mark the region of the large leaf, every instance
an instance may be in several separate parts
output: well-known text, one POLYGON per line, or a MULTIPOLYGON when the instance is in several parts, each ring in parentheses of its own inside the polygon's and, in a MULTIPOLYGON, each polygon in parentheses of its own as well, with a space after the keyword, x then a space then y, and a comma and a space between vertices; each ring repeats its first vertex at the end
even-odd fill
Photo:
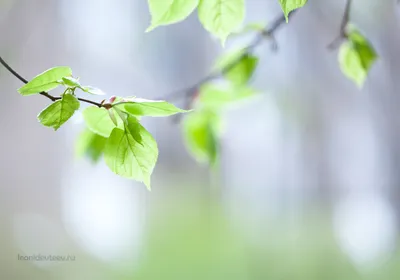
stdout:
POLYGON ((287 23, 288 21, 288 17, 290 12, 296 9, 303 7, 308 1, 309 0, 279 0, 279 2, 286 18, 287 23))
POLYGON ((137 133, 141 135, 142 143, 139 143, 132 134, 130 130, 128 129, 123 130, 119 128, 114 128, 106 144, 104 155, 106 164, 113 172, 126 178, 133 179, 142 182, 150 189, 150 178, 158 157, 158 152, 157 143, 148 131, 144 127, 139 124, 137 127, 137 133))
MULTIPOLYGON (((104 137, 109 137, 112 131, 116 126, 111 118, 109 113, 107 109, 93 106, 90 106, 83 111, 83 115, 85 122, 87 126, 91 131, 104 137)), ((121 119, 116 118, 118 122, 122 125, 121 119)), ((109 109, 112 110, 114 109, 109 109)))
POLYGON ((152 22, 150 27, 145 31, 150 31, 158 26, 162 25, 166 25, 178 22, 183 20, 190 15, 197 6, 198 6, 199 0, 148 0, 149 7, 152 18, 152 22))
POLYGON ((177 107, 172 104, 165 101, 157 101, 137 98, 133 98, 131 102, 119 103, 124 106, 125 111, 133 115, 138 116, 142 116, 163 117, 173 115, 179 113, 183 113, 188 111, 177 108, 177 107))
POLYGON ((227 37, 235 30, 240 27, 243 22, 245 15, 245 0, 201 0, 198 8, 199 18, 205 29, 220 38, 223 46, 225 42, 227 37))
POLYGON ((80 157, 86 155, 93 163, 97 163, 101 157, 103 153, 107 138, 106 138, 94 133, 90 129, 85 129, 79 136, 77 140, 75 148, 77 156, 80 157))
POLYGON ((339 54, 339 61, 342 72, 350 79, 360 88, 363 86, 365 81, 372 66, 378 57, 376 52, 373 47, 365 37, 359 32, 353 28, 351 32, 349 32, 347 41, 343 43, 340 49, 339 54))
POLYGON ((42 92, 49 91, 59 86, 60 85, 58 81, 65 77, 72 75, 72 70, 68 67, 56 67, 48 70, 37 76, 30 81, 25 85, 18 90, 18 92, 25 96, 35 94, 42 92))
POLYGON ((216 128, 219 124, 219 120, 217 116, 213 113, 208 111, 198 111, 187 116, 184 121, 184 134, 186 142, 188 149, 195 158, 200 162, 206 162, 212 165, 216 162, 218 154, 218 147, 217 130, 216 128))
POLYGON ((79 109, 80 103, 74 95, 68 94, 63 94, 62 99, 55 102, 50 105, 41 112, 38 116, 38 121, 45 126, 52 127, 56 130, 64 124, 68 119, 72 117, 75 111, 79 109))

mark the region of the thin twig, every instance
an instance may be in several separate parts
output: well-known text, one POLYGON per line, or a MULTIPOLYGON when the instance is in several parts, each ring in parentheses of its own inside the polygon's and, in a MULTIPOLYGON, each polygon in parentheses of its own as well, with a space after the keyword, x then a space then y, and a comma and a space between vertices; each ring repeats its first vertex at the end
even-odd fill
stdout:
MULTIPOLYGON (((28 81, 17 72, 1 57, 0 58, 0 64, 4 66, 7 70, 22 82, 27 85, 28 81)), ((61 97, 59 97, 53 96, 48 93, 43 91, 43 92, 38 93, 46 97, 52 101, 53 102, 54 102, 61 99, 61 97)), ((91 104, 96 106, 100 107, 104 106, 102 104, 94 101, 82 98, 77 98, 79 101, 91 104)))
MULTIPOLYGON (((183 97, 191 96, 195 94, 202 85, 208 82, 219 78, 231 70, 245 57, 251 54, 257 46, 258 46, 266 39, 272 39, 275 44, 274 33, 286 22, 285 16, 281 15, 275 19, 272 23, 267 25, 263 30, 258 33, 250 44, 244 48, 243 52, 240 56, 220 70, 215 72, 211 73, 194 84, 188 87, 168 94, 163 96, 162 99, 170 100, 183 97)), ((294 10, 290 15, 292 16, 298 10, 294 10)))
POLYGON ((350 20, 350 14, 351 10, 352 0, 347 0, 346 4, 345 9, 341 23, 340 29, 339 32, 339 36, 337 37, 328 45, 328 49, 333 50, 337 49, 340 44, 347 38, 347 33, 346 29, 348 24, 350 20))

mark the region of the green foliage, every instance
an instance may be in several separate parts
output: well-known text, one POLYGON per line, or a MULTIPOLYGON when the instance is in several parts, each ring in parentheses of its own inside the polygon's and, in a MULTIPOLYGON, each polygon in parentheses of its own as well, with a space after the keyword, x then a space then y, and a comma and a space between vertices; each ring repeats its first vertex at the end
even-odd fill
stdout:
POLYGON ((128 101, 123 101, 122 104, 126 112, 136 116, 142 116, 161 117, 170 116, 179 113, 189 112, 188 111, 180 109, 176 107, 172 104, 165 101, 150 100, 146 99, 137 98, 133 98, 128 101))
MULTIPOLYGON (((231 67, 231 68, 225 75, 226 78, 236 85, 242 85, 248 83, 254 72, 258 64, 259 59, 255 56, 250 54, 245 54, 241 50, 227 65, 233 61, 235 61, 235 66, 231 67)), ((223 68, 226 66, 222 67, 223 68)))
MULTIPOLYGON (((229 35, 236 32, 242 25, 245 17, 245 0, 148 0, 149 9, 152 18, 150 27, 146 31, 150 31, 159 26, 171 24, 179 22, 187 18, 197 7, 198 11, 198 17, 204 28, 212 34, 218 37, 224 46, 226 40, 229 35)), ((294 10, 304 6, 308 0, 278 0, 285 15, 287 22, 289 13, 294 10)), ((263 26, 256 24, 251 24, 241 29, 240 34, 250 31, 259 31, 263 29, 263 26)))
POLYGON ((244 20, 245 14, 245 0, 201 0, 198 10, 199 19, 203 25, 205 29, 221 39, 222 44, 224 44, 227 38, 234 30, 239 28, 242 24, 244 20))
POLYGON ((309 0, 279 0, 279 2, 284 13, 286 18, 287 23, 288 21, 288 17, 290 12, 299 8, 303 7, 308 1, 309 0))
POLYGON ((149 7, 152 18, 152 22, 150 27, 146 30, 147 32, 152 30, 158 26, 162 25, 166 25, 178 22, 183 20, 189 16, 199 4, 199 0, 148 0, 149 7))
POLYGON ((72 70, 68 67, 54 67, 40 74, 34 78, 25 85, 17 90, 24 96, 28 95, 37 94, 41 92, 48 91, 58 87, 59 85, 59 81, 65 77, 72 75, 72 70))
POLYGON ((370 43, 360 32, 353 27, 350 27, 350 30, 347 35, 347 39, 342 45, 339 52, 339 61, 342 72, 350 79, 360 88, 362 88, 367 78, 369 72, 371 68, 375 62, 378 58, 378 56, 372 45, 370 43))
POLYGON ((53 103, 43 110, 38 116, 39 122, 45 126, 52 127, 56 130, 62 126, 66 121, 72 117, 76 110, 79 110, 80 104, 76 97, 71 94, 63 94, 61 99, 53 103))
POLYGON ((100 159, 104 151, 105 143, 106 145, 107 138, 106 138, 94 133, 90 129, 85 129, 79 136, 76 142, 76 154, 78 157, 87 156, 93 163, 97 163, 100 159))
MULTIPOLYGON (((187 112, 165 101, 143 99, 135 97, 111 97, 108 101, 104 100, 99 103, 75 96, 78 89, 84 93, 100 95, 105 94, 101 90, 91 86, 82 86, 79 79, 72 76, 70 67, 54 67, 35 77, 18 91, 23 95, 29 95, 46 92, 45 96, 54 102, 39 114, 38 119, 44 125, 58 129, 80 108, 80 101, 95 104, 83 110, 83 117, 87 127, 77 140, 76 152, 79 156, 86 155, 95 163, 103 156, 107 165, 115 174, 142 182, 150 189, 150 178, 158 157, 157 143, 152 136, 140 123, 140 117, 164 117, 187 112), (59 98, 46 93, 60 86, 66 89, 59 98)), ((220 141, 223 131, 223 112, 229 105, 253 96, 256 92, 248 85, 259 63, 258 57, 251 52, 255 46, 250 46, 223 55, 216 63, 214 68, 215 72, 206 77, 200 85, 192 103, 196 111, 184 118, 183 131, 186 144, 191 154, 200 162, 205 162, 212 166, 218 162, 220 141), (221 79, 215 84, 217 77, 221 79)), ((152 21, 149 31, 161 25, 171 24, 183 20, 197 8, 200 21, 207 30, 221 39, 223 44, 228 36, 240 28, 245 16, 245 0, 148 0, 152 21)), ((343 72, 360 87, 364 84, 369 71, 377 58, 377 54, 366 38, 354 28, 349 28, 345 34, 346 40, 341 47, 339 54, 340 65, 343 72)), ((305 5, 308 0, 278 0, 287 19, 290 12, 305 5)), ((240 29, 239 33, 265 30, 265 24, 250 24, 240 29)))
POLYGON ((251 97, 256 93, 253 89, 247 86, 243 86, 239 87, 234 85, 222 86, 217 85, 213 84, 207 84, 201 87, 199 98, 199 102, 198 107, 205 108, 209 110, 219 110, 232 103, 247 98, 251 97))
MULTIPOLYGON (((157 143, 148 131, 136 121, 133 127, 135 127, 134 135, 127 125, 124 129, 114 128, 106 144, 104 153, 105 161, 109 168, 115 173, 124 177, 134 179, 143 182, 150 190, 150 177, 156 163, 158 155, 157 143), (139 134, 143 143, 136 141, 137 137, 135 134, 139 134)), ((130 122, 135 118, 128 118, 127 120, 130 122)))
POLYGON ((108 101, 104 100, 100 103, 77 97, 75 93, 77 89, 90 94, 104 94, 101 90, 91 86, 82 86, 79 79, 72 77, 72 70, 68 67, 54 67, 37 76, 18 90, 23 95, 29 95, 42 92, 54 102, 37 115, 40 123, 56 130, 69 120, 80 107, 80 101, 98 105, 87 107, 82 113, 87 127, 79 136, 76 143, 76 156, 86 155, 92 162, 97 163, 103 154, 105 162, 113 172, 124 177, 142 182, 150 189, 150 178, 158 157, 157 143, 149 132, 140 124, 139 119, 142 116, 163 117, 186 112, 165 101, 150 100, 133 97, 125 98, 113 96, 108 101), (59 97, 50 95, 47 91, 54 89, 62 85, 65 89, 63 94, 59 97))
POLYGON ((105 93, 101 90, 97 88, 90 86, 81 86, 80 89, 84 91, 86 93, 88 93, 94 95, 105 95, 105 93))
MULTIPOLYGON (((89 129, 93 132, 104 137, 109 137, 112 131, 117 125, 113 122, 107 109, 90 106, 83 111, 83 116, 86 124, 89 129)), ((122 122, 120 121, 120 122, 122 126, 122 122)), ((112 110, 114 109, 109 109, 112 110)))
POLYGON ((218 116, 212 111, 202 110, 191 114, 186 117, 184 123, 184 134, 187 146, 189 150, 196 159, 200 162, 204 162, 208 163, 212 165, 216 163, 218 154, 218 138, 216 128, 216 123, 218 123, 218 116))
POLYGON ((214 84, 207 84, 201 87, 198 99, 196 103, 195 111, 185 117, 183 125, 183 133, 188 150, 198 162, 207 163, 212 166, 218 162, 219 150, 219 140, 223 131, 224 123, 221 115, 225 108, 234 103, 250 97, 254 95, 255 91, 246 85, 238 86, 231 82, 227 85, 221 86, 214 84))

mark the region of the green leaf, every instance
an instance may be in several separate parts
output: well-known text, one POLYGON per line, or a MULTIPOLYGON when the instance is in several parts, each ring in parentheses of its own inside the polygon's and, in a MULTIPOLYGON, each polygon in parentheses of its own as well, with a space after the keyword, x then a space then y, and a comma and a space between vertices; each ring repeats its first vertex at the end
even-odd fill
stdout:
POLYGON ((75 111, 79 109, 80 103, 74 95, 68 94, 63 94, 61 100, 58 100, 50 105, 41 112, 38 116, 39 122, 45 126, 52 127, 56 130, 62 126, 68 119, 72 117, 75 111))
POLYGON ((130 115, 128 115, 125 122, 125 129, 133 138, 136 142, 142 145, 143 145, 143 140, 141 134, 141 127, 142 127, 137 118, 134 117, 130 115))
POLYGON ((361 33, 353 29, 348 35, 348 40, 342 44, 339 53, 339 61, 342 72, 350 79, 360 88, 363 86, 368 76, 368 74, 372 66, 375 62, 377 60, 378 56, 372 45, 369 42, 361 33))
POLYGON ((60 85, 58 81, 64 77, 72 75, 72 70, 68 67, 56 67, 48 70, 37 76, 30 81, 25 85, 18 90, 18 92, 25 96, 35 94, 42 92, 49 91, 59 86, 60 85))
POLYGON ((144 127, 139 124, 137 127, 137 133, 141 135, 142 143, 137 142, 128 129, 123 130, 119 128, 114 128, 106 144, 104 155, 105 161, 109 168, 115 173, 126 178, 133 179, 142 182, 150 189, 150 178, 156 163, 158 156, 158 152, 157 143, 148 131, 144 127))
POLYGON ((78 157, 87 156, 93 163, 97 163, 101 157, 103 153, 107 139, 106 138, 94 133, 90 129, 85 129, 79 136, 76 142, 75 148, 75 152, 78 157))
POLYGON ((80 87, 84 92, 95 95, 105 95, 105 93, 101 90, 97 88, 90 86, 83 86, 81 87, 80 87))
MULTIPOLYGON (((109 137, 112 131, 116 126, 111 118, 109 113, 107 109, 93 106, 90 106, 83 111, 83 115, 85 122, 87 126, 91 131, 104 137, 109 137)), ((118 124, 122 126, 122 122, 117 119, 118 124)), ((114 109, 109 109, 112 110, 114 109)))
POLYGON ((187 110, 183 110, 178 108, 172 104, 165 101, 160 101, 150 100, 138 98, 135 98, 131 100, 133 101, 119 103, 123 105, 126 112, 136 116, 141 116, 162 117, 169 116, 174 114, 188 112, 187 110))
POLYGON ((217 116, 213 113, 209 111, 198 111, 187 116, 184 120, 184 135, 186 144, 189 150, 194 157, 200 162, 206 162, 212 165, 216 162, 218 155, 218 148, 217 127, 219 124, 219 120, 217 116))
POLYGON ((288 21, 288 17, 290 12, 299 8, 303 7, 308 1, 309 0, 279 0, 279 2, 286 18, 287 23, 288 21))
POLYGON ((233 102, 239 101, 252 96, 255 94, 254 90, 246 86, 236 87, 238 86, 232 86, 224 87, 212 84, 205 84, 200 88, 199 101, 201 107, 209 108, 214 110, 215 109, 219 109, 223 106, 227 105, 233 102))
POLYGON ((116 117, 113 109, 109 109, 111 110, 107 110, 109 114, 110 118, 115 126, 118 126, 118 121, 117 117, 116 117))
POLYGON ((229 71, 224 74, 226 78, 236 85, 241 85, 245 84, 249 81, 253 74, 258 64, 259 59, 255 56, 250 54, 245 54, 243 50, 239 50, 241 51, 236 51, 227 55, 221 59, 218 63, 220 68, 222 69, 234 62, 235 62, 235 66, 232 67, 229 71))
POLYGON ((80 88, 81 86, 78 79, 76 79, 72 77, 62 77, 62 84, 68 87, 73 88, 80 88))
POLYGON ((150 27, 145 31, 148 32, 161 25, 166 25, 178 22, 183 20, 189 16, 198 5, 199 0, 148 0, 149 7, 152 18, 152 22, 150 27))
POLYGON ((245 0, 200 0, 200 3, 198 9, 199 18, 204 27, 208 31, 221 39, 222 45, 224 45, 226 39, 234 30, 239 28, 242 24, 244 20, 245 14, 245 0))

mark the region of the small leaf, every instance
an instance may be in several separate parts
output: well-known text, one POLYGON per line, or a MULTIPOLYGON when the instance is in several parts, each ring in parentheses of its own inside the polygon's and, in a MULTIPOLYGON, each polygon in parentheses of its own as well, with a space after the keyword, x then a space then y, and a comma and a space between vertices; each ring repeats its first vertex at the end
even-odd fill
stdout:
POLYGON ((158 156, 158 152, 157 143, 148 131, 144 127, 139 124, 138 131, 142 139, 142 144, 136 141, 129 131, 118 128, 114 128, 106 144, 104 155, 105 161, 108 166, 113 172, 126 178, 133 179, 142 182, 150 189, 150 178, 156 163, 158 156))
POLYGON ((245 86, 238 87, 233 85, 233 86, 224 87, 212 84, 205 84, 200 88, 199 101, 199 105, 202 107, 214 109, 219 109, 224 106, 234 102, 239 101, 254 95, 255 91, 249 87, 245 86))
POLYGON ((299 8, 303 7, 308 1, 309 0, 279 0, 280 4, 286 18, 287 23, 288 21, 288 17, 290 12, 299 8))
POLYGON ((342 72, 350 79, 360 88, 364 85, 365 81, 372 66, 374 64, 378 57, 376 52, 372 46, 364 36, 358 31, 353 29, 348 35, 348 40, 342 44, 339 53, 339 61, 342 72))
POLYGON ((152 18, 152 22, 150 27, 145 31, 148 32, 161 25, 166 25, 176 23, 181 21, 188 17, 194 10, 198 6, 199 0, 148 0, 149 7, 152 18))
POLYGON ((62 80, 62 84, 68 87, 73 88, 79 88, 80 86, 79 80, 72 77, 63 77, 62 80))
POLYGON ((109 114, 110 118, 116 127, 117 125, 118 127, 118 121, 114 113, 114 110, 112 109, 108 110, 107 110, 109 114))
POLYGON ((200 0, 198 11, 199 18, 204 27, 208 31, 221 39, 222 45, 224 45, 226 39, 234 30, 239 28, 242 24, 244 20, 245 14, 245 0, 200 0))
POLYGON ((133 115, 138 116, 142 116, 161 117, 168 116, 180 113, 188 112, 187 110, 183 110, 178 108, 172 104, 165 101, 158 101, 136 98, 135 97, 132 101, 120 103, 122 105, 124 105, 125 111, 133 115))
POLYGON ((68 67, 56 67, 48 70, 37 76, 30 81, 25 85, 18 90, 18 92, 25 96, 35 94, 42 92, 49 91, 59 86, 58 81, 64 77, 72 75, 72 70, 68 67))
POLYGON ((38 121, 45 126, 52 127, 56 130, 64 124, 68 119, 72 117, 75 111, 79 109, 80 104, 76 97, 70 94, 63 94, 62 99, 55 102, 50 105, 45 109, 38 115, 38 121))
POLYGON ((103 153, 107 138, 106 138, 94 133, 90 129, 85 129, 79 136, 76 142, 75 149, 76 154, 79 158, 85 155, 94 163, 97 163, 101 157, 103 153))
MULTIPOLYGON (((112 131, 116 126, 110 117, 108 110, 104 108, 97 108, 99 107, 90 106, 83 111, 83 115, 85 122, 87 126, 91 131, 104 137, 109 137, 112 131)), ((117 120, 118 125, 122 125, 122 122, 117 120)), ((112 110, 114 109, 109 109, 112 110)))
POLYGON ((218 144, 217 131, 216 127, 219 125, 219 121, 218 117, 214 113, 207 111, 198 111, 187 116, 184 120, 184 131, 185 141, 187 146, 189 150, 196 159, 200 162, 206 162, 210 164, 214 164, 217 160, 218 154, 218 144))
POLYGON ((95 95, 105 95, 105 93, 101 90, 97 88, 90 86, 83 86, 81 87, 80 87, 84 92, 95 95))
POLYGON ((216 66, 217 69, 223 69, 227 67, 231 68, 224 74, 226 78, 236 85, 241 85, 245 84, 249 81, 253 74, 258 64, 259 59, 255 56, 251 54, 246 54, 244 50, 241 49, 227 54, 223 56, 217 61, 216 66), (230 67, 231 64, 236 64, 232 67, 230 67))

